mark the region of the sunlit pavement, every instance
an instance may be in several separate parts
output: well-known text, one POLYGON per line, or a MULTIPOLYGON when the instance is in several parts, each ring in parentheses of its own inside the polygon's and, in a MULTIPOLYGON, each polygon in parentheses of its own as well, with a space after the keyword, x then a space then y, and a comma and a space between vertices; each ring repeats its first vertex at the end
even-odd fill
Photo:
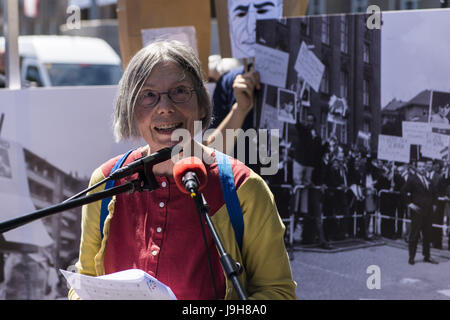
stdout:
POLYGON ((408 252, 407 245, 403 239, 397 240, 389 240, 381 238, 374 241, 349 241, 341 244, 337 243, 334 250, 323 250, 313 246, 294 245, 291 263, 294 279, 298 285, 296 292, 299 299, 314 300, 333 300, 337 299, 352 300, 380 299, 385 300, 450 300, 450 253, 445 245, 444 250, 431 249, 432 259, 439 261, 438 265, 423 262, 422 249, 419 244, 414 265, 408 265, 408 252))

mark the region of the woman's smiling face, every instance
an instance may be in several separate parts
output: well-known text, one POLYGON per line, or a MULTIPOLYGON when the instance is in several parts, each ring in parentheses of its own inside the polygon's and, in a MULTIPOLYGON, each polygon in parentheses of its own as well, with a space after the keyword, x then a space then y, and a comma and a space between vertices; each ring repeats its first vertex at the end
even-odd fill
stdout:
POLYGON ((188 101, 181 103, 176 103, 171 100, 167 94, 160 94, 159 100, 155 106, 149 106, 145 104, 146 97, 150 96, 155 93, 167 92, 172 89, 183 90, 190 89, 194 89, 193 81, 188 73, 180 68, 176 63, 168 61, 159 63, 154 67, 150 75, 145 82, 139 94, 135 110, 135 117, 139 132, 142 138, 146 141, 152 153, 163 148, 173 146, 180 141, 172 141, 171 137, 173 132, 177 129, 185 129, 189 131, 191 137, 194 137, 194 121, 200 121, 205 115, 205 108, 198 105, 197 93, 192 90, 192 96, 188 101))

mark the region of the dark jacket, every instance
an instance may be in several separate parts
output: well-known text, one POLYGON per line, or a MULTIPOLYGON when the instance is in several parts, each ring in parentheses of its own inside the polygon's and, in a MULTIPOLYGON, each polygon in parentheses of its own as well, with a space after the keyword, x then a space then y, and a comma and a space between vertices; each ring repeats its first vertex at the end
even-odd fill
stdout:
POLYGON ((435 195, 434 189, 432 184, 430 183, 427 189, 422 182, 416 174, 410 174, 406 183, 401 189, 401 194, 403 198, 407 199, 409 203, 412 203, 418 206, 423 210, 429 211, 432 207, 434 199, 434 193, 435 195))
POLYGON ((298 121, 295 126, 297 133, 297 142, 295 146, 294 159, 299 163, 305 166, 315 167, 321 160, 326 150, 322 143, 321 137, 317 134, 313 139, 312 134, 312 129, 307 127, 298 121))
MULTIPOLYGON (((233 83, 237 75, 242 74, 244 70, 243 66, 240 66, 231 70, 220 77, 216 85, 213 95, 213 119, 210 128, 217 128, 222 121, 227 116, 236 100, 234 96, 233 87, 233 83)), ((244 121, 242 128, 244 130, 254 128, 253 121, 253 108, 248 114, 244 121)))

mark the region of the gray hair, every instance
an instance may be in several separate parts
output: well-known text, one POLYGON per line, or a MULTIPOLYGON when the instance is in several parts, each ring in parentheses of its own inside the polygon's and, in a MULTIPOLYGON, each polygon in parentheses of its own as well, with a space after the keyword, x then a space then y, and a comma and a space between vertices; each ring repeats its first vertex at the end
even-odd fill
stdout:
POLYGON ((205 108, 205 117, 201 119, 203 130, 206 130, 210 125, 212 117, 212 105, 209 95, 205 86, 199 60, 192 48, 178 41, 156 41, 140 50, 136 54, 130 61, 119 83, 113 122, 114 135, 117 142, 123 139, 134 138, 139 138, 140 134, 137 127, 135 116, 135 108, 139 92, 155 66, 159 63, 164 62, 172 62, 178 65, 185 73, 191 77, 196 93, 199 108, 205 108))

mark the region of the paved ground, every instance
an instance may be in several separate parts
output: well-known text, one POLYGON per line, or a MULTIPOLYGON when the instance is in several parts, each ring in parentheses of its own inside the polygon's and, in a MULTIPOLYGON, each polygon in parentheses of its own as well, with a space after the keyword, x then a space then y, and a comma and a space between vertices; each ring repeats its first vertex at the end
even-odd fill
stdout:
POLYGON ((415 266, 407 264, 408 256, 407 246, 404 240, 394 240, 379 239, 371 242, 366 242, 357 240, 335 243, 337 250, 327 251, 310 246, 295 245, 291 255, 291 265, 294 277, 298 284, 296 292, 299 299, 314 300, 332 300, 336 299, 351 300, 369 299, 404 300, 450 300, 450 251, 432 249, 432 257, 441 263, 437 265, 422 262, 421 248, 419 244, 415 266), (379 289, 369 289, 367 284, 369 278, 369 286, 380 285, 379 289), (378 283, 375 276, 379 274, 378 283))

